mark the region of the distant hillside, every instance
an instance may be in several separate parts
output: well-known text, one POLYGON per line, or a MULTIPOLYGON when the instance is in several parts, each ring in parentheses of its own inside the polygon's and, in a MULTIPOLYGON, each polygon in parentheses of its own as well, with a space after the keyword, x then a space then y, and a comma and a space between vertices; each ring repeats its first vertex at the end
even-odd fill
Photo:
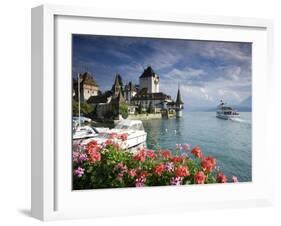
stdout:
MULTIPOLYGON (((235 105, 229 104, 229 105, 238 111, 243 112, 251 112, 252 110, 252 98, 253 97, 249 96, 238 104, 233 104, 235 105)), ((211 112, 215 112, 217 110, 217 106, 213 107, 194 107, 191 109, 187 109, 187 111, 196 111, 211 112)))
POLYGON ((245 111, 243 112, 252 111, 252 96, 250 96, 245 99, 239 104, 233 107, 235 108, 239 111, 245 111))
POLYGON ((251 107, 252 105, 252 96, 249 96, 249 97, 243 100, 239 105, 240 106, 246 106, 251 107))

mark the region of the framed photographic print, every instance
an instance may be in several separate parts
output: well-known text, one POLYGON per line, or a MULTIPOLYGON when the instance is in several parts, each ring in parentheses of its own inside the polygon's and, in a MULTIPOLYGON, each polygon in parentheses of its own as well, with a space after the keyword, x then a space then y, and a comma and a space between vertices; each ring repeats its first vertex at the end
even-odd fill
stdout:
POLYGON ((272 153, 266 141, 267 127, 267 110, 271 105, 272 65, 272 24, 271 20, 241 18, 183 15, 167 13, 157 14, 142 12, 105 11, 75 7, 45 5, 32 9, 32 216, 44 220, 136 214, 177 211, 193 209, 218 208, 269 205, 272 201, 272 181, 268 173, 272 167, 272 153))

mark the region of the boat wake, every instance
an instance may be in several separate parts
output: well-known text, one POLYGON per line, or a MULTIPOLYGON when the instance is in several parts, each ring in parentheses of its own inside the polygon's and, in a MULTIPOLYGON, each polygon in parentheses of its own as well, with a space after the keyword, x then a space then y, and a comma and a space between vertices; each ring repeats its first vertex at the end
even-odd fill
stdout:
POLYGON ((239 118, 230 118, 229 120, 236 122, 237 122, 250 125, 251 123, 251 121, 239 118))

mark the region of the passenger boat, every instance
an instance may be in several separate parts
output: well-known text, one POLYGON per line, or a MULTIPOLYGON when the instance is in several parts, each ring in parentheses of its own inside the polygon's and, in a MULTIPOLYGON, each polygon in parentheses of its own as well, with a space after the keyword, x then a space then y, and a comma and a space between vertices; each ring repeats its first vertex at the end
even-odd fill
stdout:
POLYGON ((229 119, 240 118, 240 115, 236 110, 229 106, 221 100, 220 103, 217 108, 216 115, 217 118, 228 120, 229 119))

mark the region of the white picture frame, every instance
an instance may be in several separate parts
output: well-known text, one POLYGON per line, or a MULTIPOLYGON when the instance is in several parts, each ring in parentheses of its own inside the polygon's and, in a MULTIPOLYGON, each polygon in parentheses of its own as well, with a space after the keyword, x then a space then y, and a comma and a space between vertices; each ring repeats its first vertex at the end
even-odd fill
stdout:
POLYGON ((267 134, 267 112, 272 104, 271 100, 273 83, 272 63, 273 59, 273 24, 271 20, 247 18, 189 15, 182 14, 143 12, 95 9, 79 7, 48 5, 44 5, 32 9, 32 187, 31 213, 33 217, 43 220, 49 220, 137 214, 216 208, 243 207, 271 205, 273 201, 273 175, 265 174, 273 170, 273 150, 269 150, 266 138, 267 134), (242 41, 252 41, 254 46, 253 55, 253 140, 253 159, 252 164, 253 182, 222 185, 206 185, 171 187, 159 187, 135 189, 130 188, 122 189, 111 189, 73 192, 70 185, 71 171, 71 155, 67 156, 67 152, 62 151, 64 147, 68 147, 67 140, 71 140, 71 135, 68 97, 71 89, 71 68, 68 63, 71 58, 71 49, 69 45, 69 34, 78 32, 83 33, 152 37, 172 37, 192 39, 242 41), (179 25, 182 30, 189 28, 191 35, 184 32, 179 32, 179 25))

